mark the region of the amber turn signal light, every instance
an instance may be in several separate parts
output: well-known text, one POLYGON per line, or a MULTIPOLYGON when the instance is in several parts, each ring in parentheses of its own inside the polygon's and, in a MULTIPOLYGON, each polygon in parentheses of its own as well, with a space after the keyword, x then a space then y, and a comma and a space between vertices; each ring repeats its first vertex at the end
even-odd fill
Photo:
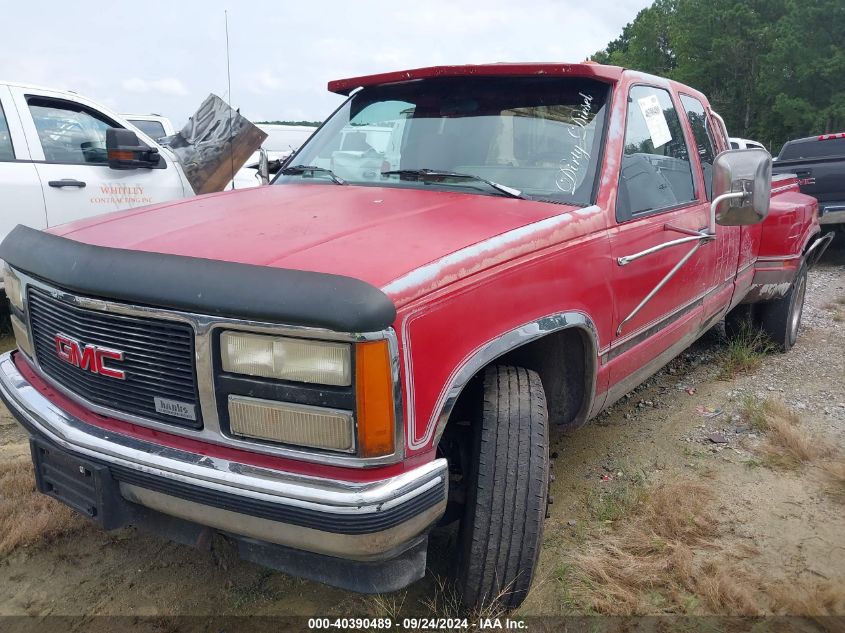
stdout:
POLYGON ((116 160, 131 161, 135 159, 135 155, 132 151, 116 150, 110 150, 108 153, 108 158, 111 160, 116 160))
POLYGON ((359 343, 355 352, 358 437, 359 457, 376 457, 393 454, 395 448, 395 423, 391 359, 387 340, 359 343))

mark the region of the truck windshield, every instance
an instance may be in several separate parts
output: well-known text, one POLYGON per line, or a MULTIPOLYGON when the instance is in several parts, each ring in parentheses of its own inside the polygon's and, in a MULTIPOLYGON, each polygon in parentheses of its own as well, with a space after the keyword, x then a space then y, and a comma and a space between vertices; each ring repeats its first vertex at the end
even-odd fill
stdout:
POLYGON ((330 173, 350 185, 436 189, 498 196, 509 195, 497 185, 518 192, 522 198, 585 205, 592 203, 609 91, 608 84, 585 78, 529 77, 505 78, 481 77, 452 77, 411 81, 363 89, 350 98, 287 164, 292 168, 307 166, 320 169, 292 169, 275 180, 274 185, 296 182, 331 185, 330 173), (438 176, 429 178, 426 172, 439 172, 438 176))

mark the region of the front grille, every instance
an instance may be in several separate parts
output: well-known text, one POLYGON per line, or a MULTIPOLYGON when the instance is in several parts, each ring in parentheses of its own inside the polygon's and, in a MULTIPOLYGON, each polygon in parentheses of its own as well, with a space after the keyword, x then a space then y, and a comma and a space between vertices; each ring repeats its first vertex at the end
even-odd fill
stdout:
POLYGON ((194 341, 192 328, 186 324, 155 319, 112 314, 78 307, 31 287, 28 293, 28 309, 37 361, 43 372, 70 391, 97 405, 125 413, 183 427, 202 428, 194 364, 194 341), (79 342, 82 346, 94 345, 124 352, 123 361, 108 360, 108 366, 125 372, 125 379, 121 380, 84 370, 59 358, 56 341, 56 334, 62 334, 79 342), (155 397, 179 402, 194 408, 196 421, 165 414, 156 410, 155 397))

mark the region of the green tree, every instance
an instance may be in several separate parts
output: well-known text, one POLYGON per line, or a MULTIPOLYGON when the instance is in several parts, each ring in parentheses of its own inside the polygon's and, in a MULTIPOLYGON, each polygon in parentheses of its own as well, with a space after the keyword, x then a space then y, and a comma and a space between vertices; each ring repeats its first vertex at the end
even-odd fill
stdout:
POLYGON ((623 30, 621 36, 591 58, 597 61, 666 76, 696 88, 707 95, 712 105, 724 118, 732 135, 754 138, 763 142, 775 153, 783 142, 791 138, 845 129, 845 3, 839 0, 659 0, 639 13, 623 30))

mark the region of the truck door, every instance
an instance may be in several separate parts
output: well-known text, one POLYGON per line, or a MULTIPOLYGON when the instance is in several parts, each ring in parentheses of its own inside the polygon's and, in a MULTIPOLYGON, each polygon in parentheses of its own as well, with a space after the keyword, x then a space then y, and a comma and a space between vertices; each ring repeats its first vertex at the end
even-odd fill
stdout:
MULTIPOLYGON (((12 88, 12 92, 41 182, 46 206, 48 227, 107 212, 160 202, 185 196, 182 179, 167 156, 161 169, 112 170, 108 167, 105 140, 108 127, 126 127, 94 105, 72 95, 32 89, 12 88)), ((140 139, 150 145, 154 142, 140 133, 140 139)))
POLYGON ((17 112, 7 86, 0 85, 0 194, 2 201, 0 208, 0 241, 18 224, 22 224, 39 229, 45 228, 47 222, 44 199, 38 174, 35 166, 30 159, 30 155, 17 112))
POLYGON ((608 354, 611 388, 624 393, 658 367, 671 357, 670 348, 678 352, 698 335, 702 320, 703 299, 709 283, 713 261, 713 246, 702 234, 708 228, 709 210, 705 193, 694 175, 689 146, 676 103, 668 89, 646 85, 633 85, 628 94, 626 127, 615 211, 616 225, 611 231, 611 250, 614 261, 612 286, 615 300, 614 335, 608 354))
POLYGON ((19 118, 7 86, 0 86, 0 192, 2 192, 2 211, 0 211, 0 241, 19 223, 41 230, 48 225, 44 205, 44 196, 41 191, 41 182, 31 160, 19 118))

